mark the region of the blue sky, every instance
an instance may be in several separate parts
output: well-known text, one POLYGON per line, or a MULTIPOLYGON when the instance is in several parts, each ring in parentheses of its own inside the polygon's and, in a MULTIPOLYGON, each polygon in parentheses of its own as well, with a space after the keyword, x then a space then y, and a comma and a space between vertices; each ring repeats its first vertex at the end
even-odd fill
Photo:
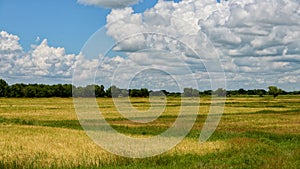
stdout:
MULTIPOLYGON (((4 30, 20 37, 20 42, 25 49, 29 51, 31 43, 35 43, 37 36, 41 39, 47 38, 49 45, 60 47, 64 47, 68 53, 79 53, 82 47, 91 35, 106 24, 106 17, 109 13, 110 9, 92 6, 87 6, 79 4, 74 0, 0 0, 0 30, 4 30)), ((133 7, 136 12, 142 12, 146 9, 152 7, 156 4, 157 0, 147 0, 133 6, 133 7)))
POLYGON ((94 32, 105 24, 106 16, 110 11, 107 9, 103 9, 90 6, 89 7, 80 5, 73 0, 62 1, 60 0, 30 0, 26 1, 22 0, 0 0, 0 29, 5 30, 11 33, 16 34, 20 37, 20 42, 27 51, 29 49, 31 44, 34 43, 37 37, 48 39, 50 45, 55 46, 62 46, 70 53, 78 53, 85 42, 94 32))
MULTIPOLYGON (((97 77, 100 81, 108 86, 115 70, 121 65, 127 65, 128 73, 118 79, 126 78, 130 74, 138 74, 135 64, 139 64, 140 69, 169 67, 164 71, 169 71, 179 76, 182 81, 189 82, 188 78, 196 78, 201 89, 207 89, 211 86, 208 74, 202 70, 211 70, 210 75, 219 77, 224 71, 228 89, 246 88, 244 89, 261 88, 265 89, 271 85, 275 85, 286 90, 299 90, 300 78, 300 24, 300 2, 296 0, 271 0, 267 2, 256 0, 251 1, 243 0, 237 1, 191 0, 69 0, 0 0, 0 77, 11 83, 72 83, 74 69, 86 75, 80 75, 81 81, 91 76, 88 72, 97 68, 99 72, 105 72, 103 77, 97 77), (104 51, 110 44, 108 39, 118 42, 109 52, 109 57, 98 51, 104 51), (184 69, 179 62, 185 62, 193 73, 193 76, 180 72, 184 69), (171 57, 165 57, 164 53, 148 50, 150 46, 157 50, 177 53, 171 57), (218 66, 210 67, 211 60, 218 58, 218 66), (178 39, 173 47, 168 36, 178 39), (190 49, 186 49, 187 45, 199 55, 192 54, 190 49), (222 67, 222 71, 216 71, 216 67, 222 67), (202 37, 207 37, 208 41, 202 41, 202 37), (165 64, 159 66, 158 60, 165 64), (165 37, 158 37, 161 35, 168 35, 165 37), (80 53, 84 46, 83 53, 80 53), (91 43, 92 39, 96 43, 91 43), (204 43, 209 43, 205 47, 204 43)), ((192 84, 182 84, 188 88, 192 84)), ((162 85, 166 85, 161 82, 156 82, 162 85)), ((147 76, 152 73, 146 72, 147 76)))

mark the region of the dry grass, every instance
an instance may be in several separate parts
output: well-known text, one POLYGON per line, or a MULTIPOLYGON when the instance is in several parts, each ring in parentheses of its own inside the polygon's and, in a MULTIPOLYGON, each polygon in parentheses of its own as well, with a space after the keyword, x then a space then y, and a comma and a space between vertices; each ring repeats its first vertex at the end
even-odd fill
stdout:
POLYGON ((65 129, 48 127, 27 126, 9 125, 1 125, 0 132, 1 136, 0 141, 0 149, 2 150, 0 154, 0 161, 8 164, 17 163, 17 166, 26 166, 26 168, 35 167, 50 167, 54 164, 57 166, 69 166, 88 165, 97 164, 99 160, 105 162, 115 159, 116 157, 107 152, 106 152, 96 145, 87 137, 83 131, 65 129))
MULTIPOLYGON (((174 162, 173 168, 187 165, 186 161, 194 162, 197 167, 209 168, 221 168, 236 167, 249 168, 246 164, 250 160, 252 168, 260 167, 269 168, 277 167, 282 168, 294 168, 299 165, 300 149, 299 141, 300 125, 300 97, 281 97, 274 99, 267 97, 254 97, 252 98, 228 98, 222 118, 215 134, 210 141, 199 144, 198 139, 203 124, 210 107, 210 98, 201 98, 197 122, 194 126, 190 135, 174 148, 160 156, 143 160, 122 158, 105 151, 94 143, 79 126, 72 99, 68 98, 22 99, 0 98, 0 168, 51 168, 68 168, 81 167, 86 168, 104 166, 113 168, 123 165, 132 165, 137 168, 150 166, 152 163, 166 167, 170 165, 166 163, 174 162), (177 155, 183 161, 176 159, 177 155)), ((117 130, 131 136, 138 137, 149 137, 160 133, 162 129, 170 127, 176 119, 179 112, 181 99, 175 98, 168 98, 167 106, 161 117, 148 124, 135 123, 125 119, 114 106, 112 99, 99 98, 97 100, 101 112, 111 125, 118 126, 117 130)), ((141 111, 147 111, 149 107, 149 100, 145 98, 131 98, 133 107, 141 111)), ((187 110, 192 109, 195 103, 184 107, 187 110)), ((156 106, 163 106, 158 98, 156 106)), ((188 99, 183 101, 188 103, 188 99)))

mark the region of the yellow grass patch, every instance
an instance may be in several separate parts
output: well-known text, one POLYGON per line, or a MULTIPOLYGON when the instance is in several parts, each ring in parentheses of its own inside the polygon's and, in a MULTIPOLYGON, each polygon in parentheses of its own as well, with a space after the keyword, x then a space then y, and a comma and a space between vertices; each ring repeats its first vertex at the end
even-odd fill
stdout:
POLYGON ((174 153, 179 154, 183 154, 181 155, 190 154, 204 155, 206 154, 216 152, 223 151, 229 148, 229 144, 227 142, 223 141, 217 141, 200 143, 198 140, 192 139, 185 139, 181 142, 171 150, 167 153, 174 154, 174 153))
POLYGON ((84 131, 71 130, 67 129, 43 127, 10 125, 1 125, 0 128, 0 161, 7 163, 11 163, 16 162, 20 165, 28 166, 32 163, 39 166, 49 167, 53 164, 61 166, 67 165, 72 166, 87 164, 96 164, 96 162, 100 160, 108 163, 116 157, 103 150, 92 142, 85 134, 84 131))

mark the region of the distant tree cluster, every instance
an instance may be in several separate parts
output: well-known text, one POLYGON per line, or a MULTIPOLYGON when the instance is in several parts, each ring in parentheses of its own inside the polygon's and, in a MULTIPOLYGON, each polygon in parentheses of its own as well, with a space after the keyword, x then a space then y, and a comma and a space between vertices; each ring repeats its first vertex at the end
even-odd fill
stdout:
POLYGON ((46 97, 71 97, 72 95, 72 90, 73 86, 69 84, 63 84, 65 85, 59 84, 55 85, 35 84, 25 84, 21 83, 17 84, 14 84, 10 86, 4 81, 0 79, 0 97, 16 97, 18 98, 23 97, 27 97, 31 98, 35 97, 39 98, 46 97))
POLYGON ((224 89, 220 88, 214 91, 212 90, 199 91, 199 90, 191 88, 184 88, 183 93, 177 92, 169 92, 165 90, 155 91, 150 91, 146 88, 136 89, 121 89, 115 86, 112 86, 107 89, 102 85, 88 85, 84 87, 77 87, 73 85, 69 84, 57 84, 53 85, 41 84, 26 84, 20 83, 14 84, 10 86, 4 79, 0 79, 0 97, 27 97, 31 98, 36 97, 40 98, 45 97, 128 97, 126 96, 135 97, 140 97, 159 96, 166 96, 181 97, 179 96, 187 97, 191 97, 208 96, 215 95, 221 97, 227 96, 246 95, 258 95, 262 97, 265 95, 271 95, 275 98, 279 95, 286 95, 288 94, 293 95, 300 94, 300 91, 287 92, 274 86, 269 86, 267 91, 263 89, 246 90, 242 89, 236 90, 232 90, 228 91, 224 89))
POLYGON ((73 87, 73 96, 76 97, 124 97, 128 96, 133 97, 149 97, 149 93, 148 89, 143 88, 139 89, 121 89, 115 86, 113 86, 109 87, 106 91, 103 85, 100 86, 96 85, 89 85, 85 87, 73 87))
POLYGON ((146 89, 142 88, 143 89, 120 89, 115 86, 111 86, 106 91, 104 85, 88 85, 85 87, 77 87, 73 85, 69 84, 57 84, 53 85, 39 84, 27 84, 19 83, 9 86, 7 82, 0 78, 0 97, 13 97, 20 98, 24 97, 33 98, 38 97, 36 98, 53 97, 74 97, 72 96, 79 97, 118 97, 122 96, 141 97, 148 97, 150 92, 146 89))
POLYGON ((241 89, 237 90, 226 91, 226 95, 228 96, 243 95, 257 95, 261 97, 263 97, 263 96, 268 94, 268 92, 266 90, 262 89, 245 90, 242 87, 241 89))
POLYGON ((226 93, 227 96, 238 95, 257 95, 261 97, 263 97, 265 95, 272 95, 274 98, 278 96, 279 95, 295 95, 300 94, 300 91, 287 92, 275 86, 269 86, 267 91, 263 89, 243 90, 245 89, 234 90, 228 91, 226 93))

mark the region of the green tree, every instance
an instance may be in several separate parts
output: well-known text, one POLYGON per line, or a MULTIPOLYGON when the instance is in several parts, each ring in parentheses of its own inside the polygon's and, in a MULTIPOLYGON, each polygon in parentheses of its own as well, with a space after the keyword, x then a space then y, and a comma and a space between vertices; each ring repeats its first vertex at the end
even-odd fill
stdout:
POLYGON ((243 95, 247 93, 247 91, 242 88, 238 90, 238 94, 241 95, 243 95))
POLYGON ((95 97, 96 96, 95 93, 95 85, 87 85, 84 89, 83 97, 95 97))
POLYGON ((9 97, 24 97, 25 95, 25 89, 27 85, 20 83, 22 84, 15 84, 10 87, 10 90, 9 97))
POLYGON ((32 97, 37 97, 37 86, 35 85, 28 85, 25 87, 25 91, 24 96, 27 97, 34 98, 32 97))
POLYGON ((113 98, 119 97, 122 93, 121 89, 120 89, 114 85, 110 86, 106 91, 106 96, 109 97, 115 97, 113 98))
POLYGON ((262 91, 258 91, 258 93, 259 97, 263 97, 264 93, 262 91))
POLYGON ((139 90, 135 89, 130 89, 129 92, 130 97, 139 97, 139 90))
POLYGON ((222 97, 226 96, 226 90, 222 88, 218 88, 215 92, 214 90, 214 94, 218 96, 218 97, 222 97))
POLYGON ((192 92, 192 96, 195 97, 199 97, 200 95, 200 91, 196 89, 193 89, 192 92))
POLYGON ((84 88, 82 87, 74 87, 72 90, 72 96, 75 97, 84 97, 84 88))
POLYGON ((140 97, 149 97, 149 93, 148 89, 144 88, 141 88, 140 91, 140 97))
POLYGON ((105 91, 106 97, 110 97, 108 98, 112 97, 111 87, 110 87, 105 91))
POLYGON ((0 80, 0 97, 8 96, 7 95, 7 93, 9 86, 5 80, 1 79, 0 80))
POLYGON ((199 97, 199 95, 200 91, 196 89, 190 88, 184 88, 183 95, 185 97, 199 97))
POLYGON ((70 84, 64 84, 63 87, 63 89, 61 97, 72 97, 72 90, 74 86, 70 84))
POLYGON ((62 90, 63 92, 63 85, 61 84, 55 84, 57 85, 52 85, 51 87, 53 96, 58 97, 62 97, 63 95, 62 90))
POLYGON ((96 85, 95 86, 95 93, 96 97, 104 97, 105 95, 105 89, 103 85, 100 86, 96 85))
POLYGON ((211 93, 214 91, 210 90, 205 90, 204 92, 203 90, 203 95, 209 96, 213 94, 211 93))
POLYGON ((183 95, 185 97, 191 97, 192 95, 192 88, 184 88, 183 95))
POLYGON ((278 95, 282 93, 282 90, 278 88, 275 86, 269 86, 268 89, 269 89, 268 93, 269 95, 273 95, 274 98, 278 96, 278 95))

